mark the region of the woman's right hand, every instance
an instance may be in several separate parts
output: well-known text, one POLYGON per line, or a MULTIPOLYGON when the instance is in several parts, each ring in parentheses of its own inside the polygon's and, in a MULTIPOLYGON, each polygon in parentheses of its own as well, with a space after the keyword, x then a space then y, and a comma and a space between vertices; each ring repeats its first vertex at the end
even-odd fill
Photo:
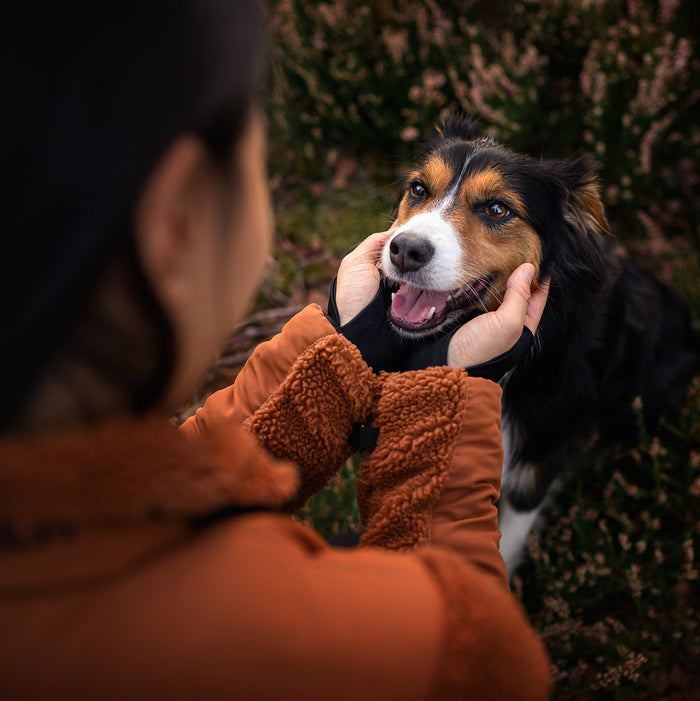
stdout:
POLYGON ((391 292, 383 283, 378 265, 382 249, 393 232, 393 228, 388 231, 369 236, 344 258, 331 288, 328 307, 328 318, 337 330, 359 349, 365 362, 376 372, 400 370, 406 350, 403 341, 387 320, 387 311, 391 301, 391 292))
POLYGON ((517 344, 525 326, 534 337, 546 304, 550 281, 545 281, 533 293, 531 289, 535 267, 528 262, 518 267, 510 276, 502 304, 495 311, 479 315, 460 327, 450 340, 447 353, 447 362, 448 366, 469 368, 484 364, 506 353, 517 344))
POLYGON ((509 278, 503 302, 499 308, 492 312, 473 312, 471 318, 460 326, 415 345, 404 355, 402 370, 415 370, 433 366, 447 365, 466 369, 472 375, 498 381, 524 358, 530 349, 547 300, 549 281, 544 281, 533 293, 531 289, 535 267, 528 263, 517 268, 509 278))

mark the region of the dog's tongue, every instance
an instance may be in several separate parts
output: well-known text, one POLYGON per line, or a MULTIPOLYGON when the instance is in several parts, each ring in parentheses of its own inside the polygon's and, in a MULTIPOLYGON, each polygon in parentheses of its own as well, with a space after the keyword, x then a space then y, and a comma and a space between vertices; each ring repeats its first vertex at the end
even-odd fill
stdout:
POLYGON ((404 283, 394 295, 391 308, 395 317, 414 325, 423 324, 427 319, 436 321, 443 315, 447 302, 448 292, 423 290, 404 283))

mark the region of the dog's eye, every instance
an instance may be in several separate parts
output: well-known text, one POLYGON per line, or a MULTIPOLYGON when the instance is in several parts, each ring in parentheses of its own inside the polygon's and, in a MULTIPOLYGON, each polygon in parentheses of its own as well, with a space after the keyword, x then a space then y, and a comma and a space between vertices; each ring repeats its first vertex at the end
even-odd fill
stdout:
POLYGON ((427 190, 421 182, 416 180, 410 183, 409 188, 409 192, 412 197, 416 199, 425 199, 428 194, 427 190))
POLYGON ((490 217, 501 219, 506 218, 511 213, 507 206, 501 202, 492 202, 484 207, 484 212, 490 217))

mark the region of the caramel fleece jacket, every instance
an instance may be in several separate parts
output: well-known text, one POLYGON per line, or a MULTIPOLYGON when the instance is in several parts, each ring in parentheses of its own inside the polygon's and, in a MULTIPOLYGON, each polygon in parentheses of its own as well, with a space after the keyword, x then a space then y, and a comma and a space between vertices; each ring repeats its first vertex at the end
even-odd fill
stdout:
POLYGON ((163 416, 127 417, 106 424, 24 439, 7 436, 0 443, 0 697, 8 699, 63 698, 274 699, 543 699, 549 694, 547 655, 509 590, 498 550, 496 511, 500 471, 500 388, 456 369, 438 368, 399 375, 374 375, 351 344, 336 334, 319 307, 309 307, 292 320, 277 338, 259 347, 233 386, 216 394, 177 432, 163 416), (321 486, 353 450, 347 437, 355 422, 368 422, 380 429, 376 447, 366 453, 357 486, 364 527, 361 546, 347 551, 330 548, 317 534, 285 513, 321 486))

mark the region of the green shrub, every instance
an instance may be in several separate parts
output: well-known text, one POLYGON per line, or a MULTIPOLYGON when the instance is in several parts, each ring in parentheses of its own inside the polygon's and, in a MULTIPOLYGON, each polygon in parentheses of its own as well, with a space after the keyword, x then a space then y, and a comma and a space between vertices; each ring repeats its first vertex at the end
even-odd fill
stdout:
POLYGON ((355 495, 355 482, 360 463, 360 455, 353 455, 343 466, 322 491, 312 496, 297 514, 300 519, 311 525, 325 538, 344 533, 359 533, 361 529, 361 522, 358 504, 355 495))

